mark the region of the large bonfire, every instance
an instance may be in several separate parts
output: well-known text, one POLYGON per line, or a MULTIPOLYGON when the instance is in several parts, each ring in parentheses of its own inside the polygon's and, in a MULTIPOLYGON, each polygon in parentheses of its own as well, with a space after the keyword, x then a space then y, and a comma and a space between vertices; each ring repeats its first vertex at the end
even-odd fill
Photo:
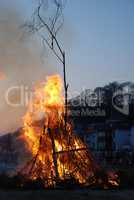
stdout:
POLYGON ((68 119, 66 126, 66 130, 65 132, 64 107, 64 98, 62 94, 62 78, 58 75, 48 76, 44 83, 36 89, 34 95, 34 99, 30 105, 28 111, 24 117, 23 137, 28 147, 28 149, 32 156, 32 158, 26 165, 23 171, 30 179, 35 180, 38 178, 42 179, 44 181, 44 185, 51 185, 56 184, 56 181, 63 180, 68 178, 72 178, 78 182, 83 184, 88 182, 89 178, 93 177, 94 173, 94 166, 92 158, 86 146, 81 139, 72 132, 72 126, 68 119))

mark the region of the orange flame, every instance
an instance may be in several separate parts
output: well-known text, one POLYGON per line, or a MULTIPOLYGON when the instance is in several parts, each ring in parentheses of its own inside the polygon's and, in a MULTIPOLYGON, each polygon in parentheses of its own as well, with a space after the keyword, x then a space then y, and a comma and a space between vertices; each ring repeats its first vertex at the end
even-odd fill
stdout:
MULTIPOLYGON (((31 178, 35 179, 39 177, 45 180, 54 180, 57 175, 60 180, 64 180, 66 176, 70 176, 76 179, 80 183, 85 183, 88 177, 93 175, 92 159, 85 145, 76 135, 72 134, 72 126, 68 121, 67 126, 67 130, 65 134, 64 129, 65 124, 64 119, 64 99, 62 93, 62 80, 59 75, 55 75, 47 77, 46 82, 36 89, 33 102, 31 103, 28 111, 24 117, 24 138, 33 157, 35 157, 36 161, 33 165, 32 162, 29 166, 31 172, 30 174, 31 178)), ((28 173, 28 166, 26 169, 26 173, 28 173)))

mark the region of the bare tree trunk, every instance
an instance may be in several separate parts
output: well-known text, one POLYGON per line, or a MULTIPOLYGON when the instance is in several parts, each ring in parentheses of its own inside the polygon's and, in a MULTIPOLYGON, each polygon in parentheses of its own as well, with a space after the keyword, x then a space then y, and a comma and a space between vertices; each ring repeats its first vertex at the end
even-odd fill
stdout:
POLYGON ((63 70, 64 84, 64 89, 65 103, 64 102, 65 106, 64 104, 65 108, 64 120, 65 122, 65 133, 66 135, 67 122, 68 110, 68 106, 67 108, 68 104, 68 85, 66 79, 66 67, 65 56, 65 52, 63 52, 63 70))

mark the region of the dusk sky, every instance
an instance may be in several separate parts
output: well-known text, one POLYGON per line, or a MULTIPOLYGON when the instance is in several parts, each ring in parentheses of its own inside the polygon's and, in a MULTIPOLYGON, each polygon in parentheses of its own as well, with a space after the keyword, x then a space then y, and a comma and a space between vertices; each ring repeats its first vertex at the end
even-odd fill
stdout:
MULTIPOLYGON (((71 82, 73 88, 80 90, 82 86, 85 87, 94 87, 98 85, 102 85, 110 81, 117 80, 122 81, 129 80, 133 80, 133 74, 134 70, 133 66, 134 60, 133 54, 134 50, 134 45, 133 47, 134 39, 133 35, 134 33, 134 14, 133 10, 134 8, 134 4, 133 0, 68 0, 64 11, 65 19, 64 27, 69 33, 67 40, 69 43, 66 48, 66 41, 65 44, 65 50, 67 51, 68 67, 68 77, 71 82), (75 74, 79 75, 81 76, 76 77, 75 74), (80 78, 82 80, 77 80, 80 78)), ((11 0, 12 1, 6 0, 6 2, 10 2, 10 6, 16 6, 16 10, 20 11, 24 14, 26 14, 26 9, 30 16, 34 0, 25 0, 21 1, 11 0)), ((64 47, 64 41, 62 41, 63 45, 64 47)), ((63 32, 60 34, 64 34, 64 30, 63 32)))
MULTIPOLYGON (((71 92, 79 92, 86 88, 93 88, 97 86, 102 86, 113 81, 133 81, 134 67, 134 58, 133 54, 134 50, 134 0, 67 0, 67 3, 64 12, 65 19, 64 26, 60 34, 61 42, 66 52, 68 80, 71 92)), ((40 63, 40 54, 42 57, 42 53, 40 47, 39 48, 35 48, 34 53, 27 57, 25 62, 29 64, 23 73, 19 74, 18 66, 21 59, 24 61, 24 56, 21 57, 21 51, 15 55, 17 61, 17 56, 19 56, 19 62, 14 60, 10 67, 9 64, 10 58, 7 63, 5 61, 0 61, 0 67, 1 73, 4 73, 7 79, 1 81, 0 91, 3 92, 8 86, 10 82, 14 83, 15 77, 21 77, 17 83, 28 84, 32 82, 37 81, 43 78, 43 72, 45 75, 57 72, 62 74, 62 66, 50 56, 46 64, 40 63), (15 75, 9 72, 14 70, 13 63, 15 63, 17 71, 15 75), (30 70, 36 72, 35 76, 31 78, 30 70), (26 78, 26 83, 22 81, 24 75, 26 78), (35 62, 31 59, 34 54, 34 55, 35 62), (33 70, 32 67, 32 61, 33 61, 33 70)), ((13 0, 0 0, 0 8, 2 12, 0 16, 0 47, 2 43, 5 34, 2 35, 1 31, 3 31, 3 21, 10 22, 10 28, 8 29, 8 34, 12 37, 12 23, 15 24, 10 18, 11 13, 15 12, 15 17, 20 15, 21 20, 16 19, 18 27, 21 26, 24 21, 30 18, 34 5, 35 0, 19 0, 21 1, 13 0)), ((11 48, 12 44, 10 37, 8 38, 6 51, 0 50, 1 54, 0 58, 6 57, 7 53, 7 49, 11 48)), ((34 49, 34 39, 32 42, 32 49, 34 49)), ((5 110, 1 106, 1 110, 5 113, 5 110)), ((6 30, 6 25, 4 25, 4 29, 6 30)), ((15 47, 18 45, 16 41, 15 47)), ((12 117, 12 112, 10 114, 12 117)))
MULTIPOLYGON (((132 0, 68 0, 64 11, 65 19, 63 30, 61 33, 65 40, 61 41, 67 53, 67 60, 68 78, 71 82, 71 86, 73 90, 77 90, 81 91, 82 87, 93 88, 99 85, 103 85, 111 81, 133 81, 133 77, 134 69, 133 65, 134 61, 134 55, 133 57, 134 47, 133 45, 134 41, 133 33, 134 35, 134 1, 132 0)), ((21 1, 13 0, 6 0, 4 4, 9 4, 8 9, 15 6, 17 11, 24 15, 24 19, 28 19, 27 12, 30 17, 33 5, 34 0, 25 0, 21 1)), ((0 0, 0 4, 4 1, 0 0)), ((60 72, 60 66, 59 69, 60 72)))
POLYGON ((83 0, 85 1, 77 0, 79 1, 74 0, 68 2, 65 12, 65 16, 69 21, 74 31, 72 47, 70 47, 69 60, 69 75, 73 88, 81 89, 81 87, 92 88, 96 86, 101 86, 109 82, 114 81, 133 81, 134 75, 134 36, 133 38, 134 32, 134 0, 83 0))

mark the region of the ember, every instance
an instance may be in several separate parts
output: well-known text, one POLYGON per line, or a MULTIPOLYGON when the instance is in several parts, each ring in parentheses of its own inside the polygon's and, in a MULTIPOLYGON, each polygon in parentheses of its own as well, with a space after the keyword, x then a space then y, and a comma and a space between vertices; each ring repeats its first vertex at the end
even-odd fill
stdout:
POLYGON ((30 180, 37 180, 39 179, 43 181, 44 187, 56 186, 60 181, 74 180, 80 184, 87 185, 92 184, 95 180, 95 176, 96 166, 87 148, 86 144, 83 143, 80 138, 73 134, 71 122, 67 121, 66 133, 64 126, 65 126, 64 115, 64 99, 62 93, 62 80, 59 75, 54 75, 47 78, 46 82, 42 84, 43 85, 35 90, 35 97, 33 101, 30 105, 29 109, 24 118, 23 138, 27 145, 29 151, 32 155, 32 160, 29 161, 21 171, 24 176, 30 180))

